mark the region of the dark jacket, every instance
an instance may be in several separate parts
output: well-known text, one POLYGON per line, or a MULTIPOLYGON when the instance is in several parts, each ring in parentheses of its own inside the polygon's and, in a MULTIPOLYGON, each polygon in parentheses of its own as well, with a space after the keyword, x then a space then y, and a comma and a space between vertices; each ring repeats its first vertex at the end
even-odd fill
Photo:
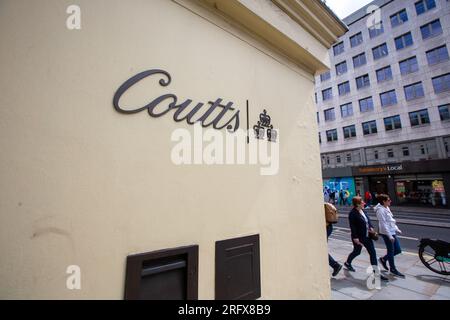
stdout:
MULTIPOLYGON (((350 211, 349 216, 349 223, 351 231, 351 238, 354 239, 358 238, 361 242, 367 239, 367 231, 366 222, 357 209, 354 208, 350 211)), ((368 215, 363 211, 368 220, 369 227, 373 228, 373 226, 370 219, 368 215)))

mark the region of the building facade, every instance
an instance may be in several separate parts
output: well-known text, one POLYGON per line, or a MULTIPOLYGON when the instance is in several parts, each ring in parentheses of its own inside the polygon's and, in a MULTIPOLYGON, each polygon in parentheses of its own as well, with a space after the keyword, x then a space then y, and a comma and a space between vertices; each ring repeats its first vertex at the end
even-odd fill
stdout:
POLYGON ((324 184, 330 188, 341 189, 353 184, 354 188, 350 193, 363 195, 368 191, 372 193, 388 193, 396 204, 411 204, 431 206, 447 206, 450 193, 450 64, 449 56, 450 30, 450 3, 445 0, 376 0, 344 19, 349 29, 330 50, 332 69, 316 77, 317 120, 319 124, 319 135, 324 184))
POLYGON ((320 1, 192 0, 81 0, 77 1, 55 0, 27 1, 5 0, 0 4, 0 62, 2 73, 0 77, 0 190, 0 299, 163 299, 330 299, 330 286, 321 184, 319 145, 316 136, 314 93, 314 75, 329 69, 328 49, 347 28, 320 1), (248 162, 222 163, 218 155, 227 153, 212 143, 229 137, 236 130, 250 128, 245 137, 237 136, 236 143, 244 146, 245 155, 256 145, 255 133, 261 134, 259 144, 279 153, 279 170, 269 176, 260 173, 269 163, 258 165, 248 162), (217 161, 206 162, 205 154, 214 154, 217 161), (181 155, 193 162, 177 162, 181 155), (302 210, 299 203, 308 203, 308 209, 302 210))

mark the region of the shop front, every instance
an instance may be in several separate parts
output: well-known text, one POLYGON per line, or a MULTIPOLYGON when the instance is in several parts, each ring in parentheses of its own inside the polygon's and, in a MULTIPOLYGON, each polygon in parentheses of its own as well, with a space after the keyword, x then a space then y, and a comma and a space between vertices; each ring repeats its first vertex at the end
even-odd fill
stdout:
POLYGON ((450 160, 445 159, 443 160, 431 160, 416 162, 408 162, 384 165, 356 167, 352 169, 355 180, 363 185, 364 192, 369 191, 375 199, 379 193, 388 194, 393 201, 394 205, 438 207, 448 207, 448 196, 450 189, 450 160))

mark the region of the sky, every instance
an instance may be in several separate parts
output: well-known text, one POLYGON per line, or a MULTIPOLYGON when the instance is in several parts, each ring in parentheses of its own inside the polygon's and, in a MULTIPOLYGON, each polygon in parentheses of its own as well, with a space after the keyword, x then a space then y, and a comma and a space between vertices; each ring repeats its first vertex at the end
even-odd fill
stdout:
POLYGON ((342 19, 361 8, 372 1, 373 0, 326 0, 326 4, 335 12, 338 17, 342 19))

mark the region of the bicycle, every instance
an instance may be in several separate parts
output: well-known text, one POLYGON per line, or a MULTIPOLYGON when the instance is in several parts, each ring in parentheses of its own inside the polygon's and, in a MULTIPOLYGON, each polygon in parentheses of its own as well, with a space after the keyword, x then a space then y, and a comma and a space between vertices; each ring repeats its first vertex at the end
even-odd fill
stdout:
POLYGON ((418 254, 420 259, 425 266, 430 270, 436 273, 443 275, 450 275, 450 243, 442 240, 434 240, 425 238, 420 240, 419 249, 418 254))

